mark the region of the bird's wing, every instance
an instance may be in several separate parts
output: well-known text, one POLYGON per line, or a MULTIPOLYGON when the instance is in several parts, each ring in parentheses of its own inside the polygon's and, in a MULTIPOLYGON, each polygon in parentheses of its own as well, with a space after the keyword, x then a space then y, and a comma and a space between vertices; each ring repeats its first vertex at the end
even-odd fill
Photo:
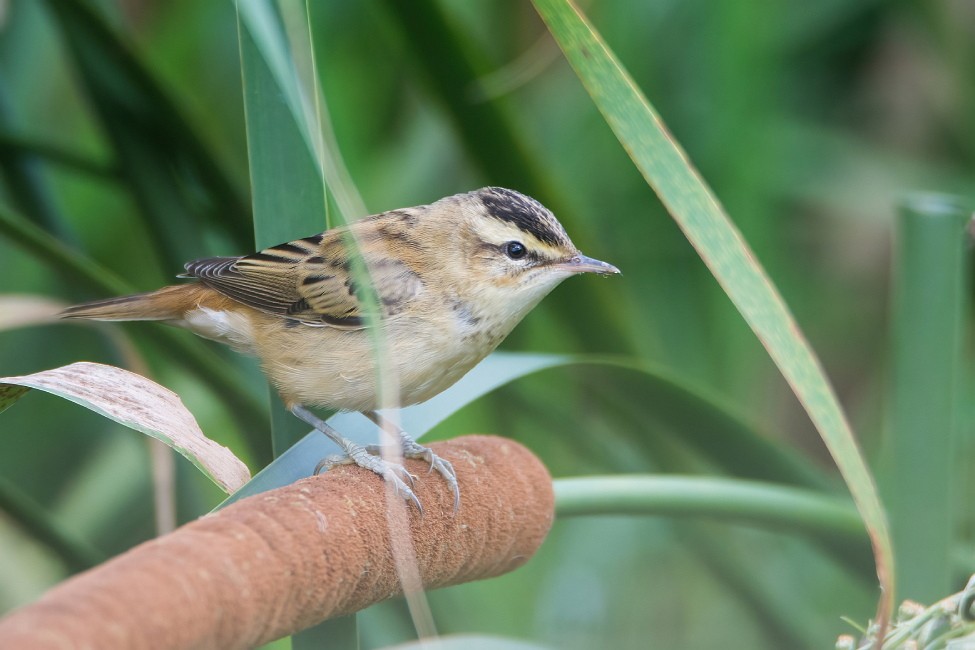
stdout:
MULTIPOLYGON (((244 257, 222 257, 201 259, 186 265, 187 274, 234 300, 264 312, 290 318, 307 324, 352 329, 364 327, 364 311, 358 295, 357 282, 361 280, 353 269, 350 253, 339 232, 331 231, 324 234, 284 243, 244 257)), ((408 301, 422 290, 422 282, 417 274, 404 262, 391 255, 372 238, 361 247, 372 282, 385 315, 392 315, 403 309, 408 301)))

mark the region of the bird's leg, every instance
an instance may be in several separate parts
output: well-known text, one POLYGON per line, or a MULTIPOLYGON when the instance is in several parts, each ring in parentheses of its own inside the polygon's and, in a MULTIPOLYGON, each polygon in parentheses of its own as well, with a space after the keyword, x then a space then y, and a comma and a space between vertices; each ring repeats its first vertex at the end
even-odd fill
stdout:
MULTIPOLYGON (((382 429, 398 435, 402 449, 403 458, 422 459, 430 464, 430 471, 435 470, 444 477, 454 494, 454 508, 455 512, 459 509, 460 501, 460 491, 455 471, 450 462, 437 455, 430 449, 419 444, 408 434, 394 423, 384 418, 377 411, 363 413, 382 429)), ((371 454, 380 455, 382 450, 381 445, 368 445, 364 448, 371 454)))
POLYGON ((315 469, 315 474, 341 464, 352 463, 374 472, 393 485, 398 494, 415 504, 422 514, 422 506, 410 486, 414 484, 415 478, 402 465, 388 462, 367 451, 367 449, 342 436, 324 421, 300 404, 290 406, 291 413, 324 434, 343 450, 345 456, 333 456, 323 459, 315 469))

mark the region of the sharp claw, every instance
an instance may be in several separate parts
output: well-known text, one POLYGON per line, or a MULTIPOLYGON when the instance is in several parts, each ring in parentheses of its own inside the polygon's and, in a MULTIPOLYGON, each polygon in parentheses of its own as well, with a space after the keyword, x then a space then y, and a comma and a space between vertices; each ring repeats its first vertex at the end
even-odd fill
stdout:
MULTIPOLYGON (((392 484, 397 494, 401 497, 415 504, 422 517, 423 511, 422 505, 412 489, 397 475, 397 470, 392 468, 392 466, 387 465, 386 468, 387 473, 382 474, 383 478, 392 484)), ((412 485, 412 476, 406 471, 406 476, 411 478, 412 485)))
POLYGON ((414 492, 410 489, 408 497, 416 507, 421 517, 423 516, 424 512, 423 508, 419 500, 416 496, 414 492))
POLYGON ((411 473, 404 467, 400 465, 396 465, 396 472, 401 472, 404 478, 409 481, 409 484, 411 488, 415 487, 417 479, 417 477, 411 473))
POLYGON ((429 458, 431 463, 430 472, 434 469, 445 479, 452 490, 454 494, 454 512, 458 512, 460 505, 460 491, 455 471, 451 463, 447 460, 435 454, 428 448, 420 448, 424 451, 416 450, 417 455, 423 454, 424 459, 429 458))

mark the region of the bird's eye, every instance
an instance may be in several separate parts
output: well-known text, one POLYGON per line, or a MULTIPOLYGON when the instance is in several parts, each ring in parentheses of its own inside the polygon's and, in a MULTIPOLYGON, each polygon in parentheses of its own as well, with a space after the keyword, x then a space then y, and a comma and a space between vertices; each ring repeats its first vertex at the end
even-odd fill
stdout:
POLYGON ((515 241, 509 241, 503 245, 503 251, 508 258, 515 260, 522 259, 527 253, 527 248, 521 242, 515 241))

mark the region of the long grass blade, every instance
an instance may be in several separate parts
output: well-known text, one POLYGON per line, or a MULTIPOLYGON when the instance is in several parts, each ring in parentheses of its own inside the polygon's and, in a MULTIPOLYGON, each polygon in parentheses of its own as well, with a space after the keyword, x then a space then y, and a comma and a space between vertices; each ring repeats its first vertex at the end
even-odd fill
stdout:
POLYGON ((715 197, 628 74, 580 11, 567 0, 534 0, 534 4, 603 115, 648 183, 652 186, 734 304, 762 342, 816 426, 847 483, 870 534, 882 591, 877 616, 879 621, 887 621, 893 605, 893 553, 887 522, 871 475, 837 399, 819 363, 780 295, 715 197))

